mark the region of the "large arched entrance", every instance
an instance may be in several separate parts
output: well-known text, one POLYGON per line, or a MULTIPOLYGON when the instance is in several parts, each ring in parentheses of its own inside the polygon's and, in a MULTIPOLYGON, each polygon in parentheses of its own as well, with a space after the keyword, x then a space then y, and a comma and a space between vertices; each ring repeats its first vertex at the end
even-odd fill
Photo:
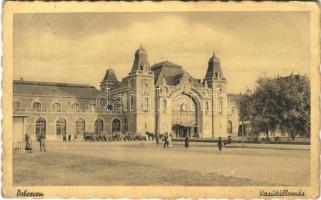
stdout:
POLYGON ((103 120, 99 118, 99 119, 96 120, 94 125, 95 133, 96 134, 101 134, 103 131, 103 120))
POLYGON ((78 120, 77 118, 76 125, 76 134, 79 135, 83 135, 85 132, 85 120, 81 118, 79 118, 78 120))
POLYGON ((172 114, 172 125, 173 135, 176 137, 199 137, 198 133, 199 131, 199 119, 198 114, 199 110, 197 104, 195 100, 192 96, 185 94, 180 94, 173 99, 172 114))
POLYGON ((121 128, 119 127, 121 127, 120 120, 118 119, 114 119, 112 122, 112 132, 120 132, 121 128))
POLYGON ((62 118, 61 118, 57 120, 56 123, 56 134, 57 136, 61 136, 65 134, 66 134, 66 120, 62 118))

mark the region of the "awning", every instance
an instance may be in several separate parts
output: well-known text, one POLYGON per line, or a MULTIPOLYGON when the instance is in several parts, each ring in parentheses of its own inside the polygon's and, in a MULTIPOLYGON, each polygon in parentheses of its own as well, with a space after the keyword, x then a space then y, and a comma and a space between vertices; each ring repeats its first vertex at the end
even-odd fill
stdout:
POLYGON ((173 124, 173 126, 186 127, 197 127, 197 125, 196 124, 186 123, 177 123, 173 124))

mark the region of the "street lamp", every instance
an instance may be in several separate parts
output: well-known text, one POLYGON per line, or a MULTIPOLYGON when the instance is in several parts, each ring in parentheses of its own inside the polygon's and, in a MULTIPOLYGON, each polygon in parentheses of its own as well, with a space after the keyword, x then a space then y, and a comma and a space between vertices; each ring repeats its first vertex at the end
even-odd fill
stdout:
POLYGON ((241 127, 242 139, 242 148, 244 148, 244 122, 242 119, 241 123, 241 127))

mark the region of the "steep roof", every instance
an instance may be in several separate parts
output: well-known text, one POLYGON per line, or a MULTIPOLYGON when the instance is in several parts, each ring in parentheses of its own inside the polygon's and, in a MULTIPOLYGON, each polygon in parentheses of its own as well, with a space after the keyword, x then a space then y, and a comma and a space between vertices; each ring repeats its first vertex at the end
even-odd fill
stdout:
POLYGON ((149 65, 147 51, 143 48, 142 43, 137 51, 136 49, 135 56, 135 58, 133 64, 131 72, 134 72, 138 70, 148 70, 149 72, 149 65))
POLYGON ((177 85, 184 74, 187 74, 189 78, 189 79, 193 84, 195 86, 201 86, 200 80, 196 79, 195 79, 180 66, 176 64, 169 61, 165 61, 156 64, 151 67, 153 68, 151 68, 154 73, 155 77, 155 84, 157 84, 159 79, 160 80, 163 79, 165 77, 167 86, 168 85, 177 85))
POLYGON ((208 64, 208 68, 205 77, 205 79, 225 79, 223 75, 223 73, 221 67, 219 58, 216 57, 215 52, 213 52, 213 56, 209 59, 208 64))
POLYGON ((66 83, 46 82, 32 81, 14 80, 13 83, 13 94, 16 95, 30 95, 51 96, 62 97, 85 98, 96 98, 101 92, 94 87, 86 84, 76 84, 66 83))
POLYGON ((104 77, 103 82, 107 82, 105 81, 109 82, 116 83, 118 82, 117 78, 113 69, 110 68, 106 70, 106 73, 104 77))

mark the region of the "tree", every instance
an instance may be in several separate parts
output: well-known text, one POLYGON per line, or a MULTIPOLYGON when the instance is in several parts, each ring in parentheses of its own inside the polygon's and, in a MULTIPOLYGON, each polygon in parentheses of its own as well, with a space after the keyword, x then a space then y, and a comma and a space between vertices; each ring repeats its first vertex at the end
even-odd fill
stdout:
POLYGON ((308 78, 304 76, 290 74, 292 75, 285 77, 279 77, 272 79, 264 77, 259 78, 257 81, 256 87, 254 91, 240 96, 238 103, 241 120, 251 120, 252 128, 256 133, 261 132, 265 132, 268 140, 268 131, 274 131, 278 128, 286 131, 290 137, 294 140, 297 134, 310 136, 310 87, 308 78))
POLYGON ((304 76, 292 75, 282 79, 280 78, 277 80, 282 87, 281 89, 285 91, 280 98, 281 103, 284 107, 279 117, 282 119, 280 123, 280 128, 285 129, 294 141, 296 135, 304 135, 310 138, 310 84, 308 78, 304 76))

